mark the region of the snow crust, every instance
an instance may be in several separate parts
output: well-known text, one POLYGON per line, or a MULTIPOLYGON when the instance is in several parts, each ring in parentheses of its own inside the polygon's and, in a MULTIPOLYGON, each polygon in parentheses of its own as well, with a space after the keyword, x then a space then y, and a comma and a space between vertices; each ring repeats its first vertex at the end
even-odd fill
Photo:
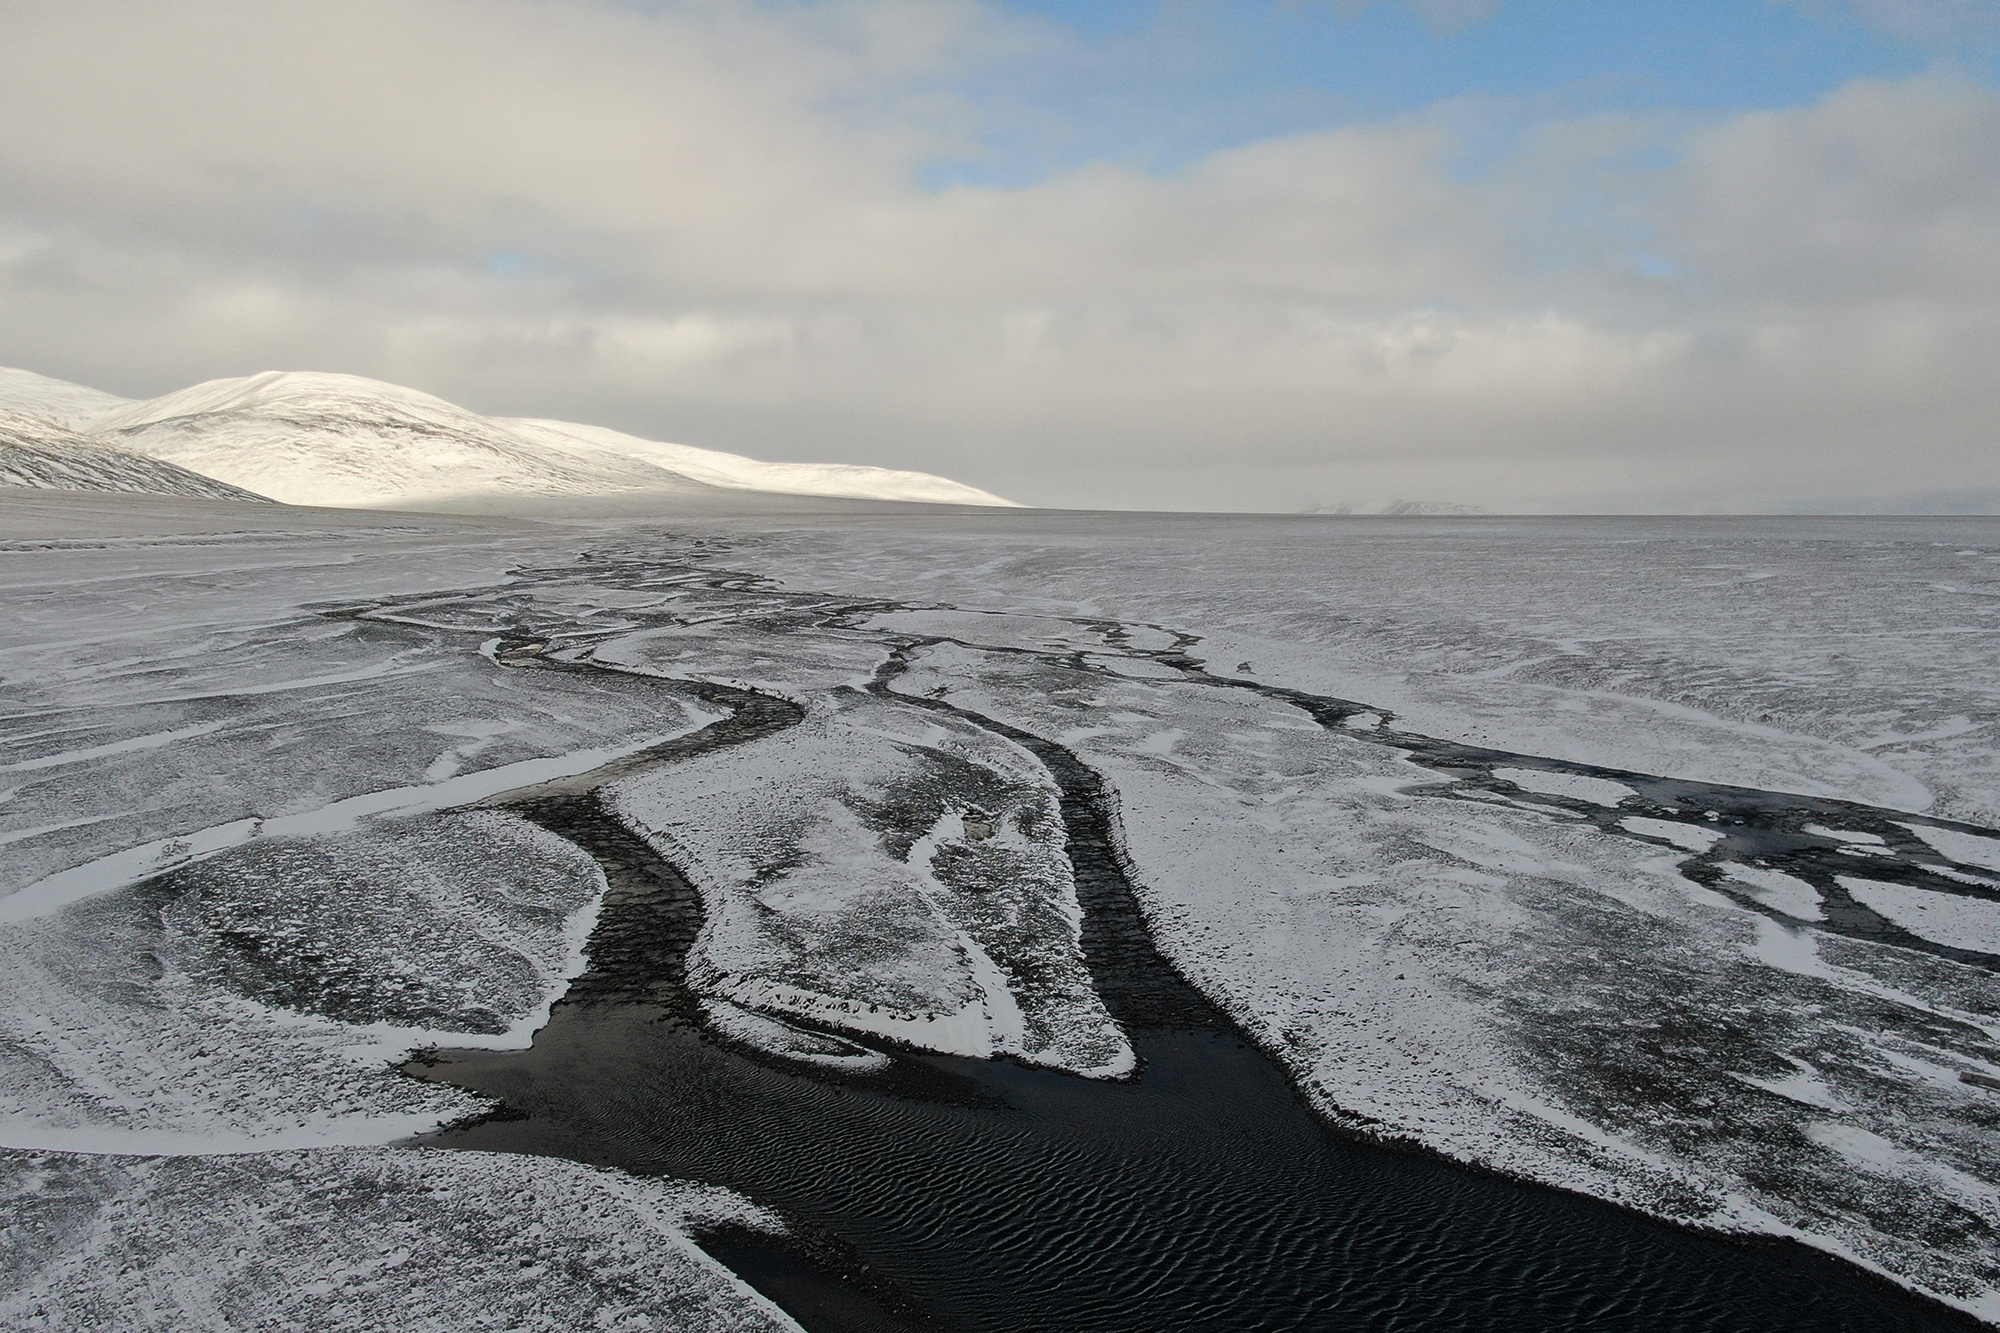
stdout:
MULTIPOLYGON (((728 560, 793 587, 926 600, 939 608, 886 613, 880 628, 961 639, 922 650, 898 690, 932 692, 1069 746, 1118 789, 1125 847, 1161 947, 1290 1068, 1328 1116, 1359 1129, 1693 1222, 1798 1236, 2000 1320, 2000 1166, 1991 1096, 1959 1073, 2000 1071, 2000 994, 1990 972, 1774 921, 1680 873, 1720 835, 1701 824, 1633 815, 1620 839, 1552 810, 1450 796, 1449 785, 1376 745, 1344 741, 1277 700, 1096 667, 1114 625, 1176 630, 1174 644, 1213 673, 1354 699, 1408 731, 1617 769, 1819 794, 1991 823, 1998 800, 1990 645, 2000 603, 1976 593, 2000 561, 2000 532, 1990 522, 1382 522, 1173 518, 1076 528, 1041 519, 948 532, 928 525, 750 533, 728 560), (1858 1157, 1852 1145, 1880 1140, 1895 1153, 1858 1157), (1843 616, 1829 627, 1822 598, 1838 594, 1843 616)), ((1821 914, 1809 885, 1753 874, 1742 896, 1809 923, 1821 914)))
POLYGON ((599 867, 571 844, 505 812, 461 808, 493 792, 589 768, 715 717, 703 704, 551 674, 525 689, 481 651, 477 634, 316 616, 308 604, 403 594, 461 580, 505 591, 509 566, 566 557, 567 547, 529 529, 453 522, 270 534, 246 505, 243 533, 151 538, 118 530, 174 510, 70 508, 65 538, 5 540, 10 509, 0 500, 0 578, 15 632, 0 651, 0 915, 0 1197, 11 1220, 0 1278, 0 1324, 44 1328, 430 1327, 787 1329, 792 1322, 689 1244, 689 1232, 711 1224, 777 1225, 733 1196, 545 1161, 383 1147, 486 1108, 481 1098, 393 1072, 413 1049, 525 1045, 576 972, 605 886, 599 867))
POLYGON ((80 1141, 153 1151, 278 1142, 387 1142, 477 1109, 470 1097, 392 1077, 386 1062, 431 1043, 523 1045, 577 966, 603 878, 573 846, 506 815, 447 812, 504 790, 593 767, 713 719, 708 707, 553 674, 526 690, 480 651, 476 635, 301 615, 298 604, 338 588, 388 591, 450 570, 498 572, 477 546, 440 552, 434 537, 298 539, 284 555, 253 539, 153 549, 180 577, 131 570, 130 552, 15 552, 10 565, 39 564, 63 596, 14 596, 20 639, 0 653, 15 721, 0 738, 0 817, 18 838, 5 848, 0 961, 0 1143, 64 1146, 80 1141))
POLYGON ((1424 735, 1653 774, 1833 796, 1992 826, 2000 821, 2000 684, 1991 667, 1994 636, 2000 633, 2000 524, 1990 519, 1511 519, 1141 516, 1106 518, 998 516, 849 526, 839 538, 796 525, 719 525, 763 540, 760 568, 791 583, 950 604, 966 614, 997 611, 1172 626, 1200 634, 1187 650, 1212 670, 1366 702, 1424 735))
POLYGON ((1805 881, 1770 868, 1732 864, 1726 872, 1731 879, 1747 886, 1756 898, 1788 916, 1805 921, 1815 921, 1825 919, 1819 892, 1805 881))
POLYGON ((1691 852, 1705 852, 1726 835, 1718 830, 1689 825, 1675 821, 1635 816, 1629 816, 1620 821, 1621 827, 1646 837, 1659 839, 1691 852))
POLYGON ((1626 798, 1635 794, 1630 787, 1614 781, 1586 776, 1510 767, 1498 767, 1493 770, 1494 775, 1527 791, 1570 797, 1614 808, 1626 798))
POLYGON ((1991 871, 2000 872, 2000 839, 1920 825, 1904 825, 1908 829, 1949 859, 1991 871))

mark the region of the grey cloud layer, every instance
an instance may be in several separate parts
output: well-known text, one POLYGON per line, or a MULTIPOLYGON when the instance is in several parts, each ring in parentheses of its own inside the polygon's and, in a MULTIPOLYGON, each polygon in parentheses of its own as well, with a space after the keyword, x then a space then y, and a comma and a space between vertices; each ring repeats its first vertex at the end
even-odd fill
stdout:
POLYGON ((2000 348, 2000 105, 1988 89, 1940 78, 1847 88, 1818 106, 1735 117, 1690 130, 1616 116, 1545 126, 1497 171, 1469 180, 1452 169, 1463 106, 1389 124, 1287 136, 1220 153, 1162 179, 1103 164, 1025 188, 917 189, 916 169, 969 143, 977 112, 941 90, 952 74, 1047 37, 972 4, 910 0, 790 9, 719 0, 655 7, 451 0, 323 5, 198 1, 184 5, 0 3, 0 361, 138 394, 276 366, 342 370, 408 383, 486 412, 567 417, 771 457, 825 457, 942 472, 1034 503, 1272 508, 1409 494, 1510 508, 1766 508, 2000 487, 1987 381, 2000 348), (1643 147, 1673 153, 1665 170, 1623 167, 1643 147))

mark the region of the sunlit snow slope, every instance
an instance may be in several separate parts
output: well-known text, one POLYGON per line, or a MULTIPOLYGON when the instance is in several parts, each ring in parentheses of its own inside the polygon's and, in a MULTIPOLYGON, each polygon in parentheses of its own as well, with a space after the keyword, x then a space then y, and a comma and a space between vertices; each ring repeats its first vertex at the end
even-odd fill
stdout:
POLYGON ((88 387, 14 368, 0 367, 0 409, 27 414, 73 430, 84 430, 89 422, 116 409, 132 405, 134 401, 88 387))
POLYGON ((87 430, 110 444, 150 455, 289 503, 349 507, 417 508, 466 499, 655 495, 716 496, 754 492, 995 506, 1011 501, 932 475, 850 465, 776 464, 691 447, 651 442, 590 426, 484 417, 414 390, 347 375, 269 372, 244 378, 212 381, 147 402, 117 402, 88 423, 87 430))
POLYGON ((933 474, 846 464, 774 463, 690 446, 650 441, 604 428, 534 419, 499 419, 504 425, 550 448, 564 450, 583 460, 598 458, 642 461, 688 479, 720 488, 832 497, 1017 507, 1011 501, 933 474))
POLYGON ((165 461, 110 446, 42 418, 0 408, 0 485, 79 491, 110 491, 229 500, 263 500, 262 496, 165 461))

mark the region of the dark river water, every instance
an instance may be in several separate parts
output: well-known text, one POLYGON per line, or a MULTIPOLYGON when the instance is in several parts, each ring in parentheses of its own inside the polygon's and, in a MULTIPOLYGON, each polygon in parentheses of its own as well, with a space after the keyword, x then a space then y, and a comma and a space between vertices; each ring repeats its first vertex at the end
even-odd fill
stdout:
MULTIPOLYGON (((409 1072, 502 1098, 501 1115, 433 1137, 439 1146, 546 1154, 729 1186, 796 1222, 793 1242, 736 1231, 703 1237, 705 1246, 817 1333, 901 1329, 1039 1331, 1416 1330, 1545 1333, 1561 1330, 1895 1330, 1980 1328, 1976 1322, 1793 1242, 1742 1242, 1691 1233, 1574 1195, 1504 1180, 1337 1135, 1308 1108, 1281 1071, 1157 956, 1111 850, 1097 776, 1062 748, 976 715, 963 714, 1036 750, 1060 783, 1092 974, 1143 1061, 1136 1081, 1104 1083, 1014 1064, 898 1052, 886 1073, 842 1079, 729 1046, 704 1035, 682 981, 682 957, 701 921, 700 897, 661 859, 606 814, 586 782, 523 795, 506 804, 591 851, 612 885, 586 973, 527 1052, 445 1052, 409 1072)), ((744 692, 710 692, 740 710, 725 744, 787 725, 782 713, 748 717, 744 692)))
POLYGON ((537 1152, 729 1185, 837 1239, 805 1257, 741 1236, 719 1236, 710 1248, 814 1330, 931 1328, 981 1330, 1826 1330, 1972 1328, 1974 1324, 1803 1246, 1738 1244, 1676 1230, 1582 1198, 1510 1183, 1340 1138, 1323 1127, 1262 1055, 1226 1033, 1145 1029, 1135 1034, 1147 1066, 1135 1084, 1097 1083, 1004 1063, 927 1056, 906 1062, 899 1088, 846 1085, 789 1072, 705 1043, 690 1027, 637 1005, 569 1005, 526 1056, 463 1055, 432 1074, 503 1097, 528 1119, 494 1121, 447 1136, 455 1146, 537 1152))

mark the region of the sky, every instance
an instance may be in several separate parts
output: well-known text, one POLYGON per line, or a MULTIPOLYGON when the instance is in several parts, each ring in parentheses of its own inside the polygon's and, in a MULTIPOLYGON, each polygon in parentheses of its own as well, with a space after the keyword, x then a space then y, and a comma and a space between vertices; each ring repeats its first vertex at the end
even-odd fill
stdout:
POLYGON ((136 397, 265 369, 332 370, 403 383, 486 413, 565 418, 763 458, 921 468, 1041 506, 1290 512, 1416 498, 1519 512, 2000 512, 2000 0, 511 0, 0 0, 0 362, 136 397))

